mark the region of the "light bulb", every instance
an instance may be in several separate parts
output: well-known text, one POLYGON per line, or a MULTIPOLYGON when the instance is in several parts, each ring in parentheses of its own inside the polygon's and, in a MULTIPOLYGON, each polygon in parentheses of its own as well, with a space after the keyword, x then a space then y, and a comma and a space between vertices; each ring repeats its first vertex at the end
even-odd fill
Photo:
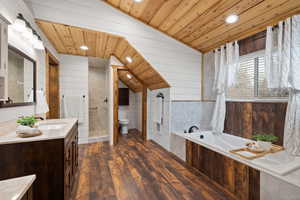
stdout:
POLYGON ((127 74, 128 79, 131 79, 133 77, 129 74, 127 74))
POLYGON ((133 61, 131 57, 127 56, 126 59, 128 63, 132 63, 132 61, 133 61))
POLYGON ((39 37, 37 41, 35 41, 35 40, 34 38, 35 43, 34 41, 34 48, 38 50, 44 50, 45 49, 42 41, 39 37))
POLYGON ((225 23, 231 24, 236 23, 238 21, 239 17, 238 15, 232 14, 228 16, 227 16, 225 20, 227 22, 225 23))
POLYGON ((21 33, 25 32, 26 28, 26 24, 24 20, 17 18, 13 24, 12 26, 14 30, 21 33))
POLYGON ((31 28, 27 26, 26 29, 22 34, 24 38, 32 42, 33 38, 33 32, 31 28))
POLYGON ((84 45, 83 45, 79 47, 81 48, 80 49, 85 51, 89 49, 88 46, 84 45))

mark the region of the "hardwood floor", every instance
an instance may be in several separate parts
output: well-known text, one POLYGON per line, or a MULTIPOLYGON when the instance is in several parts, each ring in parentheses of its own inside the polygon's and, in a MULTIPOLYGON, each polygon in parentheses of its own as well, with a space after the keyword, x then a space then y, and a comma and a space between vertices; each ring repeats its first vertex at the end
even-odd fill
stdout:
POLYGON ((75 185, 72 199, 81 200, 105 200, 109 199, 126 200, 162 200, 167 199, 174 200, 178 199, 217 200, 229 200, 231 199, 215 187, 204 177, 179 160, 172 154, 166 151, 155 143, 150 141, 144 142, 140 136, 136 133, 131 133, 126 136, 121 137, 119 144, 115 147, 110 147, 108 142, 104 142, 84 145, 80 145, 79 156, 79 176, 75 185))

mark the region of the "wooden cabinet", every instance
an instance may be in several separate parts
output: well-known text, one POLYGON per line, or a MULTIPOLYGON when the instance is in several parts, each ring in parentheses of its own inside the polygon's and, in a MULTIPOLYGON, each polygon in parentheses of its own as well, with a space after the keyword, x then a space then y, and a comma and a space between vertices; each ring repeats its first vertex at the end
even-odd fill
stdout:
POLYGON ((21 143, 0 145, 0 180, 29 175, 34 174, 36 175, 36 181, 32 192, 34 199, 41 200, 65 200, 69 199, 75 179, 78 166, 78 126, 76 123, 65 138, 41 141, 21 143))
POLYGON ((34 200, 33 195, 33 187, 32 185, 24 195, 21 200, 34 200))
POLYGON ((229 158, 195 143, 194 143, 186 139, 186 163, 206 176, 219 188, 229 195, 234 199, 239 200, 260 200, 260 172, 246 165, 229 158))
POLYGON ((64 188, 64 193, 65 199, 69 199, 70 196, 72 191, 73 185, 75 181, 75 178, 78 166, 78 134, 73 131, 73 133, 69 135, 69 136, 65 141, 65 145, 64 164, 64 183, 65 181, 64 188))

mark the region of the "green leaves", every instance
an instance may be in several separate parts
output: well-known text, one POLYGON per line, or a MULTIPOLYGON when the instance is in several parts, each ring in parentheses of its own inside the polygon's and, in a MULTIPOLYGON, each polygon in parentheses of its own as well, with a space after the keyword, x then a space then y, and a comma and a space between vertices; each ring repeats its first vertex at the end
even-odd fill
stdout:
POLYGON ((255 135, 251 138, 257 141, 271 142, 275 142, 278 141, 278 137, 273 135, 263 134, 257 134, 255 135))
POLYGON ((34 116, 25 116, 27 117, 23 117, 18 120, 17 119, 17 123, 19 123, 21 125, 26 126, 33 127, 34 125, 37 121, 34 116))

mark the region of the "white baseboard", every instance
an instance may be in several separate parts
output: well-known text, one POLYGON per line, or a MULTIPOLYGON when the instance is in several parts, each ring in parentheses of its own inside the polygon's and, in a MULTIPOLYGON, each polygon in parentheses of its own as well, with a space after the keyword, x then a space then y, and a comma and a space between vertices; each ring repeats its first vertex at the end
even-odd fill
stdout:
POLYGON ((81 144, 85 144, 98 142, 109 141, 109 136, 101 136, 99 137, 95 137, 83 138, 79 138, 79 142, 77 143, 81 144))

